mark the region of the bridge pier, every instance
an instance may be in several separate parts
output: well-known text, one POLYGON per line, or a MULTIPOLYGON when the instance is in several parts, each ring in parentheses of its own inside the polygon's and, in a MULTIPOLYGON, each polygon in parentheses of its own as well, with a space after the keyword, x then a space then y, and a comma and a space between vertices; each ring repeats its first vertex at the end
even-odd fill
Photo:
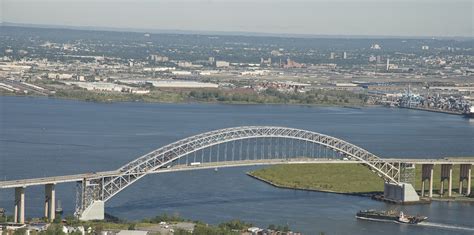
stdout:
POLYGON ((48 219, 51 223, 55 218, 55 212, 56 208, 55 207, 55 184, 46 184, 45 187, 45 213, 44 217, 48 219))
POLYGON ((451 197, 452 195, 452 177, 453 165, 451 164, 442 164, 441 167, 441 181, 440 192, 440 196, 443 196, 444 194, 445 184, 445 180, 448 180, 448 197, 451 197))
POLYGON ((79 217, 80 221, 100 220, 104 220, 105 216, 105 202, 100 200, 94 200, 91 205, 90 205, 86 208, 84 210, 79 217))
POLYGON ((14 218, 14 222, 17 223, 24 223, 25 221, 25 187, 18 187, 16 188, 15 189, 15 199, 14 218))
POLYGON ((429 197, 431 198, 433 194, 433 172, 434 164, 422 164, 422 179, 421 197, 424 197, 425 195, 425 181, 428 180, 429 182, 429 197))
POLYGON ((470 195, 471 193, 471 175, 472 169, 471 171, 472 165, 470 164, 461 164, 460 167, 459 189, 459 194, 462 194, 463 192, 463 181, 465 180, 467 181, 466 190, 466 195, 470 195))
POLYGON ((419 197, 414 188, 411 184, 407 183, 397 183, 385 182, 384 185, 384 197, 386 200, 398 203, 413 202, 419 201, 419 197))

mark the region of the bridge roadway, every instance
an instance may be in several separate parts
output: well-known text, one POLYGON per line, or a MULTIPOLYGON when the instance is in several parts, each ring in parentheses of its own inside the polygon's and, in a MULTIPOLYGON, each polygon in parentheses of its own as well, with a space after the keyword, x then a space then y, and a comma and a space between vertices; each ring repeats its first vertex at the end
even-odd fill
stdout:
MULTIPOLYGON (((284 164, 299 164, 316 163, 320 164, 329 163, 334 163, 355 164, 360 163, 360 161, 352 160, 330 159, 318 158, 320 159, 308 158, 294 158, 290 159, 273 159, 253 160, 231 161, 227 161, 207 163, 201 163, 198 165, 175 165, 165 168, 160 168, 155 171, 151 172, 152 174, 182 171, 206 169, 247 166, 269 165, 284 164)), ((32 186, 64 183, 81 181, 86 178, 89 179, 107 177, 117 176, 122 174, 122 172, 116 170, 114 171, 93 172, 87 173, 70 175, 23 179, 4 181, 0 181, 0 189, 23 187, 32 186)), ((408 159, 386 158, 385 160, 394 163, 425 164, 469 164, 474 165, 474 159, 408 159)))

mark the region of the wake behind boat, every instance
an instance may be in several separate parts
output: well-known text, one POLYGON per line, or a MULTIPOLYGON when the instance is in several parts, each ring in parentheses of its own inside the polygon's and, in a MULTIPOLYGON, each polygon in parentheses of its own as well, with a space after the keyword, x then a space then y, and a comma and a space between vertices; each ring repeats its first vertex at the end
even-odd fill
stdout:
POLYGON ((424 221, 428 218, 424 216, 416 216, 406 215, 401 211, 399 212, 391 210, 392 211, 386 211, 366 210, 362 210, 364 211, 359 211, 356 215, 357 220, 358 219, 375 221, 388 222, 392 222, 410 224, 417 224, 420 222, 424 221))

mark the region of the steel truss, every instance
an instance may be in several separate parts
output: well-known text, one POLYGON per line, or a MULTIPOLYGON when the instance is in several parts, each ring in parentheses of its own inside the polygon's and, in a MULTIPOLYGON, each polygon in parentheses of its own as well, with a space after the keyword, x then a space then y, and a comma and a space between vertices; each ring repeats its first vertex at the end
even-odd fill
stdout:
MULTIPOLYGON (((264 138, 276 139, 277 143, 274 147, 279 148, 279 139, 288 139, 292 141, 292 149, 294 140, 302 141, 319 145, 336 153, 341 156, 344 156, 352 160, 357 160, 368 167, 386 181, 395 183, 399 183, 400 170, 398 166, 382 159, 371 153, 357 146, 337 138, 310 131, 292 128, 268 126, 244 126, 242 127, 228 128, 207 132, 186 138, 167 145, 142 156, 126 164, 117 170, 117 175, 84 179, 81 185, 76 207, 76 216, 80 216, 81 213, 96 200, 106 201, 142 177, 159 169, 167 166, 183 157, 201 150, 225 143, 232 142, 232 153, 234 152, 235 142, 241 141, 240 150, 240 155, 242 155, 242 144, 243 140, 256 139, 255 144, 257 139, 264 138)), ((283 156, 277 151, 275 155, 271 154, 267 159, 278 159, 283 156)), ((232 154, 232 160, 227 159, 227 154, 225 160, 231 164, 234 159, 234 154, 232 154)), ((316 155, 314 145, 311 155, 316 155)), ((209 157, 209 162, 217 160, 209 157)), ((204 158, 204 152, 202 152, 201 160, 204 158)), ((262 153, 264 154, 265 148, 263 146, 262 153)), ((247 158, 248 156, 248 144, 247 146, 247 158)), ((262 145, 265 146, 265 139, 262 145)))

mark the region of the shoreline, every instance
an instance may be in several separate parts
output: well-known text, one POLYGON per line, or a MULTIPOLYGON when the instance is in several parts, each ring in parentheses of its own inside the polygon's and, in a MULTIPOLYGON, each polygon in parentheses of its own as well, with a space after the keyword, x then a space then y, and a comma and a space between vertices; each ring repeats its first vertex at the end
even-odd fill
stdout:
MULTIPOLYGON (((368 192, 362 193, 339 192, 335 191, 319 189, 304 188, 300 188, 281 185, 254 175, 253 176, 250 172, 246 172, 246 175, 267 184, 280 189, 286 189, 302 191, 327 193, 343 195, 352 196, 371 198, 371 199, 388 203, 394 203, 389 201, 381 200, 374 198, 374 196, 379 195, 383 195, 383 191, 368 192)), ((464 197, 440 198, 439 197, 427 198, 426 197, 422 198, 420 196, 420 201, 415 203, 403 203, 403 205, 410 205, 423 204, 430 203, 434 201, 439 202, 444 202, 448 203, 452 202, 457 203, 467 203, 474 204, 474 198, 464 197)))
POLYGON ((434 109, 419 107, 403 107, 401 106, 398 108, 409 109, 423 111, 430 112, 441 113, 453 115, 463 116, 463 114, 462 112, 458 112, 446 110, 434 109))
MULTIPOLYGON (((290 106, 323 107, 345 108, 349 109, 360 110, 366 108, 378 108, 376 107, 391 108, 384 105, 378 104, 336 104, 314 103, 310 103, 306 104, 302 103, 273 103, 269 102, 265 103, 251 102, 232 102, 210 101, 160 101, 156 100, 152 101, 148 100, 120 100, 116 99, 112 100, 91 100, 74 97, 50 96, 26 95, 4 94, 0 93, 0 96, 7 97, 43 98, 50 99, 73 101, 76 101, 99 104, 133 103, 152 104, 192 104, 235 105, 252 105, 290 106)), ((451 111, 433 109, 412 107, 397 107, 395 108, 438 113, 459 116, 463 117, 463 113, 451 111)))
MULTIPOLYGON (((344 165, 342 169, 347 172, 352 172, 357 170, 353 176, 352 180, 342 177, 327 177, 327 175, 334 174, 335 170, 333 166, 312 166, 309 163, 308 166, 301 165, 295 166, 277 165, 253 171, 246 172, 246 175, 276 188, 316 192, 330 193, 354 196, 370 197, 375 200, 384 201, 383 196, 383 185, 372 184, 379 180, 369 178, 366 174, 355 166, 348 166, 344 165), (305 176, 301 176, 300 172, 305 172, 305 176), (351 183, 347 183, 348 179, 351 183)), ((474 203, 474 193, 469 196, 465 195, 457 194, 457 189, 453 188, 453 197, 447 197, 436 194, 436 188, 434 188, 434 193, 432 198, 424 197, 420 197, 420 202, 412 204, 427 203, 432 201, 447 202, 455 202, 474 203)), ((448 157, 448 159, 472 159, 472 157, 448 157)), ((439 166, 435 172, 439 178, 439 166)), ((456 178, 458 174, 455 170, 453 177, 456 178)), ((418 182, 414 182, 412 186, 416 187, 418 182)), ((421 192, 418 187, 417 192, 419 196, 421 192)), ((341 169, 337 168, 340 172, 341 169)))
POLYGON ((370 198, 375 195, 382 194, 383 194, 383 191, 366 192, 362 193, 361 193, 339 192, 335 191, 319 189, 305 188, 300 188, 281 185, 254 175, 250 172, 246 172, 246 175, 253 178, 272 186, 278 188, 283 189, 287 189, 303 191, 314 192, 318 192, 336 194, 352 196, 364 197, 368 197, 370 198))
POLYGON ((50 96, 26 95, 4 94, 0 94, 0 96, 5 97, 13 97, 36 98, 53 99, 60 100, 77 101, 89 103, 104 104, 127 103, 159 104, 204 104, 227 105, 270 105, 275 106, 279 105, 292 106, 322 107, 332 107, 354 109, 360 110, 359 109, 375 107, 386 107, 382 105, 368 104, 335 104, 313 103, 306 104, 302 103, 273 103, 269 102, 265 103, 251 102, 223 102, 217 101, 213 102, 199 101, 169 101, 171 102, 162 101, 133 100, 90 100, 72 97, 50 96))

